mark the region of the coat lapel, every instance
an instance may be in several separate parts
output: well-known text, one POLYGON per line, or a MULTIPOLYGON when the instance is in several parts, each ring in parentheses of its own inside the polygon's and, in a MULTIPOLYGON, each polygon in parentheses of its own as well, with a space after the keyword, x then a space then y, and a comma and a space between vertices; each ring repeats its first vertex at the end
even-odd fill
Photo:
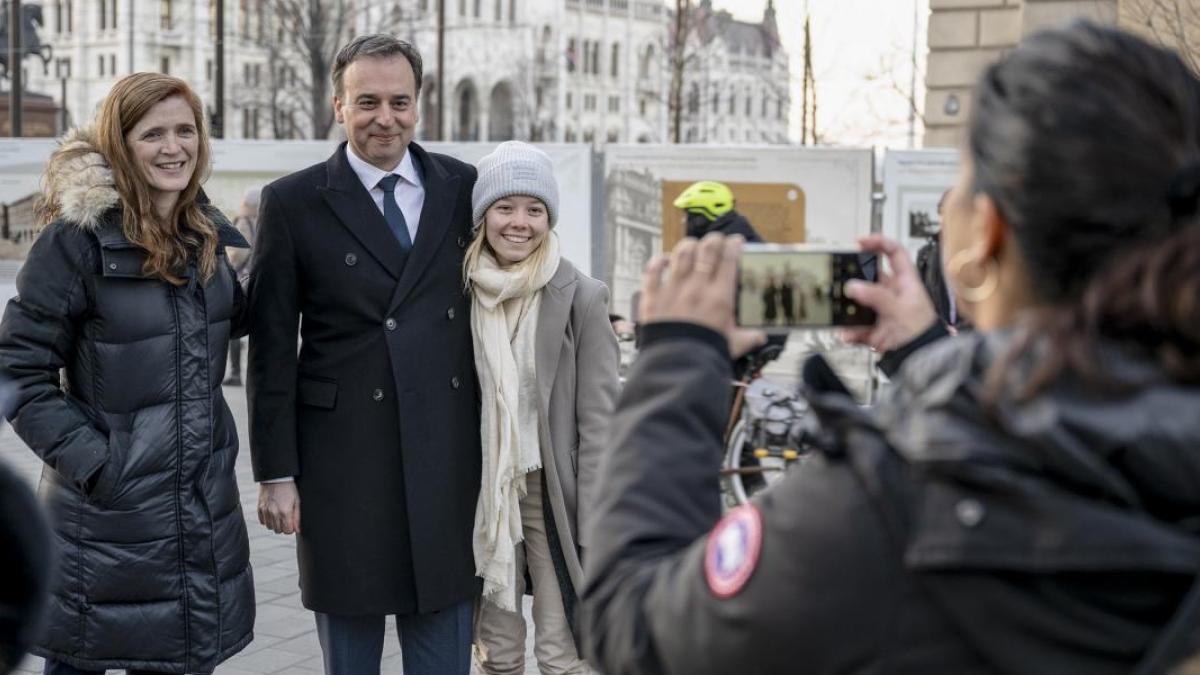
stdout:
POLYGON ((377 259, 393 278, 400 279, 405 266, 406 256, 368 192, 346 158, 346 143, 342 143, 326 163, 328 179, 327 186, 318 186, 319 191, 342 225, 348 229, 370 255, 377 259))
POLYGON ((544 289, 539 310, 536 340, 536 374, 540 396, 541 408, 544 412, 549 409, 549 401, 562 349, 562 341, 570 316, 577 279, 573 265, 563 257, 556 272, 544 289))
POLYGON ((459 176, 448 174, 442 166, 417 144, 411 142, 408 148, 423 174, 422 178, 425 192, 424 202, 415 241, 390 304, 389 311, 393 311, 404 301, 434 257, 450 226, 458 200, 459 176))

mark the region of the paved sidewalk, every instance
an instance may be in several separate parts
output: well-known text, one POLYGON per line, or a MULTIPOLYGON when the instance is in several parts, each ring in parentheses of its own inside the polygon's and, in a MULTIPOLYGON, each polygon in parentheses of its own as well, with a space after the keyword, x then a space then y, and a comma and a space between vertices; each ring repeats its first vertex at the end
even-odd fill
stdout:
MULTIPOLYGON (((247 441, 247 413, 244 389, 240 387, 225 387, 225 394, 236 419, 242 447, 237 466, 237 472, 242 504, 247 521, 256 588, 257 616, 254 641, 242 652, 218 668, 216 672, 221 675, 258 675, 270 673, 323 673, 319 647, 312 614, 300 604, 294 537, 272 534, 256 521, 257 487, 252 478, 247 441)), ((41 469, 41 460, 24 445, 9 428, 0 432, 0 460, 13 467, 35 487, 41 469)), ((390 618, 383 656, 382 675, 402 674, 401 656, 393 622, 390 618)), ((527 675, 536 675, 537 671, 532 652, 532 625, 527 598, 525 610, 530 636, 527 642, 527 675)), ((42 659, 29 657, 20 665, 17 673, 42 673, 42 659)))

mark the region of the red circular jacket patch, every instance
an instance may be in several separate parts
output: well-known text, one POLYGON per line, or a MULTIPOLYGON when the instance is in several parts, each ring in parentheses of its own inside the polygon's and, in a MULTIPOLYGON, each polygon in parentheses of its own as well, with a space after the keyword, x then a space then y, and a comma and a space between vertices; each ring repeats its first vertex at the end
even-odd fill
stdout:
POLYGON ((710 591, 719 599, 727 599, 739 593, 749 580, 757 566, 762 548, 762 516, 756 506, 749 504, 734 508, 721 520, 709 535, 705 555, 705 575, 710 591))

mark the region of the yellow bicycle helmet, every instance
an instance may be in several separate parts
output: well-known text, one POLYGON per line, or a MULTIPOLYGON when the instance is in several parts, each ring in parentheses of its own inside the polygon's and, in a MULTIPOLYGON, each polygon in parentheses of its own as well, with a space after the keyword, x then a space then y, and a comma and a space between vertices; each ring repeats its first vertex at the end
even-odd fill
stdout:
POLYGON ((732 210, 734 205, 734 196, 729 187, 722 183, 711 181, 699 181, 686 188, 673 202, 674 207, 690 213, 696 213, 705 216, 709 221, 713 221, 732 210))

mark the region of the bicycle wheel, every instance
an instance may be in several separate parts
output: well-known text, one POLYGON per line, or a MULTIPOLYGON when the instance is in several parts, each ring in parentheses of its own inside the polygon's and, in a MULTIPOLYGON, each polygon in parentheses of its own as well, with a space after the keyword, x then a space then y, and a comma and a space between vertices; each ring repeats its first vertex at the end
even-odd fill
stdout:
POLYGON ((748 441, 745 420, 739 420, 731 432, 725 448, 724 459, 722 465, 722 482, 729 506, 735 506, 747 503, 749 498, 741 472, 741 458, 744 445, 748 441))

